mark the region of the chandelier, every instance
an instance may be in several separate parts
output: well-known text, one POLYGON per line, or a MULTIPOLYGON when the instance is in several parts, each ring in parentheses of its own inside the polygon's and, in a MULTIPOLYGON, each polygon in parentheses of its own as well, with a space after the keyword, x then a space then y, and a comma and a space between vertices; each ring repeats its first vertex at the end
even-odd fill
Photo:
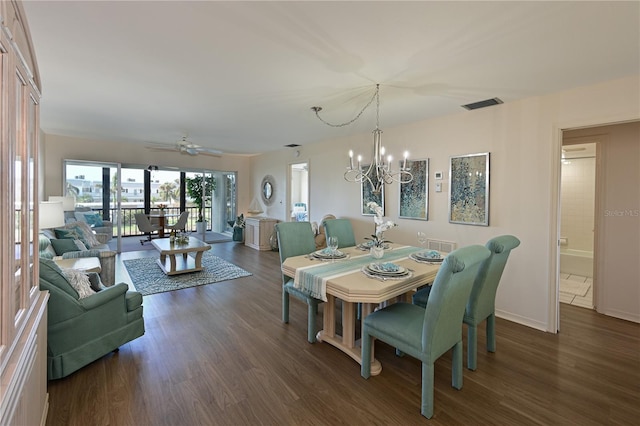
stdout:
POLYGON ((412 181, 413 177, 406 165, 409 153, 405 150, 404 155, 404 159, 399 170, 394 172, 391 168, 391 163, 394 158, 390 155, 385 156, 385 149, 382 145, 381 138, 382 131, 379 128, 379 84, 376 84, 375 92, 370 100, 354 118, 347 122, 339 124, 333 124, 326 121, 320 117, 319 113, 323 107, 315 106, 311 108, 315 113, 319 120, 332 127, 342 127, 350 124, 356 121, 371 104, 376 100, 376 127, 373 131, 373 147, 371 160, 368 164, 363 166, 363 160, 361 155, 357 156, 356 163, 354 163, 353 150, 349 151, 349 164, 343 177, 346 181, 358 183, 368 183, 373 193, 379 194, 384 184, 392 184, 393 182, 408 183, 412 181))

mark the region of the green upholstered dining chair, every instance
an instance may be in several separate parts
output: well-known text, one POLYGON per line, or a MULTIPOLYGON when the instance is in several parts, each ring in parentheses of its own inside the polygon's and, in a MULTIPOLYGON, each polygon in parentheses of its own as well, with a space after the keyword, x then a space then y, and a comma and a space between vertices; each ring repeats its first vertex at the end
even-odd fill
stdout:
POLYGON ((462 247, 450 253, 442 263, 434 281, 426 309, 416 305, 407 303, 398 303, 390 305, 367 316, 364 320, 362 336, 362 359, 361 376, 369 379, 371 367, 371 350, 374 338, 381 340, 401 351, 420 360, 422 364, 422 383, 421 414, 429 419, 433 416, 434 372, 434 363, 442 355, 452 348, 452 387, 461 390, 463 382, 463 364, 462 321, 466 304, 470 295, 474 279, 482 262, 489 256, 489 250, 479 245, 462 247))
POLYGON ((39 288, 49 292, 47 327, 47 376, 49 380, 63 378, 120 347, 126 343, 143 335, 145 331, 143 315, 142 296, 139 292, 128 291, 128 284, 120 283, 105 288, 100 282, 96 273, 88 273, 90 280, 92 276, 98 281, 92 281, 91 288, 95 293, 82 298, 59 267, 51 260, 39 258, 39 288))
MULTIPOLYGON (((486 319, 486 331, 487 351, 494 353, 496 349, 495 326, 495 299, 498 286, 511 250, 520 245, 520 240, 513 235, 504 235, 489 240, 485 246, 491 253, 490 257, 483 262, 475 279, 471 294, 467 304, 463 321, 468 326, 467 337, 467 368, 474 371, 477 367, 477 326, 486 319)), ((413 303, 425 307, 430 293, 430 287, 425 287, 413 295, 413 303)))
MULTIPOLYGON (((281 264, 290 257, 312 253, 316 248, 314 234, 310 222, 281 222, 276 225, 277 237, 281 264)), ((294 278, 282 274, 283 287, 282 300, 282 319, 284 323, 289 323, 289 294, 308 304, 308 341, 313 344, 316 340, 316 318, 318 310, 318 305, 323 301, 314 297, 300 289, 294 288, 294 278)))
POLYGON ((349 219, 343 218, 338 219, 326 219, 322 224, 325 230, 326 237, 337 237, 338 241, 339 247, 352 247, 356 245, 355 237, 351 222, 349 219))

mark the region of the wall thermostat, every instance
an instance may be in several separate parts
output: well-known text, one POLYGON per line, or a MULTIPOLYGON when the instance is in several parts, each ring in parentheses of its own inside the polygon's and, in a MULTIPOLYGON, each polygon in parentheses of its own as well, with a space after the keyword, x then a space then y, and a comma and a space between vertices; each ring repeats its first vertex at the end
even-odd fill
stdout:
POLYGON ((443 179, 443 172, 439 171, 440 172, 435 172, 434 176, 435 178, 435 179, 439 180, 443 179))

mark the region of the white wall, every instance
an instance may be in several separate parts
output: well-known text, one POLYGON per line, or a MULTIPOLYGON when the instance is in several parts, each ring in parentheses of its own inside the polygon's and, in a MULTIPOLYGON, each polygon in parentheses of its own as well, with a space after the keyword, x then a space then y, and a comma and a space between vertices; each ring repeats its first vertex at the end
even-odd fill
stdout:
POLYGON ((566 238, 568 242, 565 248, 593 252, 594 236, 593 232, 594 226, 595 180, 596 160, 594 156, 590 158, 572 158, 562 164, 561 191, 562 214, 561 221, 561 235, 566 238))
MULTIPOLYGON (((640 118, 640 75, 469 112, 414 123, 394 128, 384 128, 384 144, 397 158, 407 148, 413 158, 430 158, 429 222, 398 219, 398 185, 388 186, 386 194, 386 216, 398 221, 400 226, 388 232, 388 239, 401 243, 414 243, 417 230, 423 230, 432 238, 455 241, 458 245, 483 244, 491 237, 502 234, 513 234, 522 241, 521 247, 513 251, 499 288, 496 303, 498 316, 543 330, 556 332, 556 266, 559 174, 560 168, 561 129, 636 119, 640 118), (450 155, 491 152, 490 191, 490 227, 469 226, 448 223, 448 172, 450 155), (436 170, 445 172, 443 193, 435 193, 433 174, 436 170)), ((309 160, 311 221, 318 221, 327 213, 352 219, 357 238, 361 239, 373 230, 372 218, 360 216, 360 185, 345 182, 342 177, 347 161, 347 149, 368 153, 372 142, 371 133, 326 141, 297 148, 302 154, 294 160, 293 150, 284 150, 252 158, 252 189, 256 192, 265 173, 273 175, 277 183, 275 204, 266 209, 265 216, 286 220, 286 171, 288 163, 309 160)), ((637 188, 637 181, 626 183, 637 188)))

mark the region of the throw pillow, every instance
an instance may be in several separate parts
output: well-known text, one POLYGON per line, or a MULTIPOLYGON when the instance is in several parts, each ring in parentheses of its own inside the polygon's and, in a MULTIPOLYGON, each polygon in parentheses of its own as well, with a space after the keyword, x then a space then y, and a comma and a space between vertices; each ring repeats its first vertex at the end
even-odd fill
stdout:
POLYGON ((87 223, 91 226, 101 227, 104 226, 103 220, 102 219, 98 213, 87 213, 83 215, 87 223))
POLYGON ((83 241, 88 248, 92 248, 102 244, 97 240, 97 239, 93 231, 90 227, 86 222, 77 222, 76 226, 82 230, 84 236, 83 241))
POLYGON ((69 283, 78 293, 80 299, 85 298, 92 295, 96 293, 91 287, 91 284, 88 276, 83 272, 77 270, 71 269, 62 269, 62 273, 67 279, 69 283))
POLYGON ((80 251, 77 244, 74 242, 77 240, 69 239, 55 239, 50 241, 55 251, 56 255, 62 255, 68 252, 80 251))
POLYGON ((40 233, 39 238, 39 256, 46 258, 51 259, 57 255, 52 245, 50 239, 46 236, 40 233))
POLYGON ((78 239, 85 242, 85 235, 82 229, 77 225, 72 226, 68 226, 63 228, 57 228, 53 231, 55 231, 56 238, 61 239, 78 239))

